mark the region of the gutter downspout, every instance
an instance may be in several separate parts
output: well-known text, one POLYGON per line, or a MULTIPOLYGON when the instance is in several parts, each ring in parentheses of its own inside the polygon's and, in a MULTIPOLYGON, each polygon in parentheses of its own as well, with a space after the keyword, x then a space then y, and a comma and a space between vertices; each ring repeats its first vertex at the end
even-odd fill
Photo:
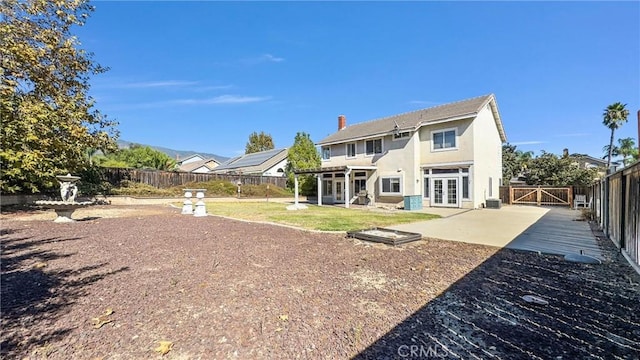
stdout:
POLYGON ((350 180, 350 174, 352 170, 350 167, 347 167, 347 169, 345 172, 345 208, 349 208, 350 200, 349 188, 350 180))

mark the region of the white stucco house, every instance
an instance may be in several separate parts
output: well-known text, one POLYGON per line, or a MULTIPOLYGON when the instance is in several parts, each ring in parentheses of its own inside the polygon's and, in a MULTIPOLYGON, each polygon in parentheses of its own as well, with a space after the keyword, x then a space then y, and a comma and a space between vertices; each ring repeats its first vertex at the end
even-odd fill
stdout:
POLYGON ((288 148, 283 148, 242 155, 231 159, 214 169, 211 173, 224 174, 235 174, 262 176, 282 177, 285 176, 285 171, 288 161, 288 148))
POLYGON ((480 208, 485 206, 486 199, 499 197, 499 187, 502 181, 502 146, 507 140, 495 96, 487 95, 347 126, 345 115, 338 116, 338 131, 316 143, 320 147, 322 162, 320 169, 296 170, 296 174, 316 174, 318 178, 318 203, 344 203, 346 207, 358 199, 357 195, 366 192, 370 203, 401 203, 408 195, 415 200, 418 195, 424 207, 480 208))

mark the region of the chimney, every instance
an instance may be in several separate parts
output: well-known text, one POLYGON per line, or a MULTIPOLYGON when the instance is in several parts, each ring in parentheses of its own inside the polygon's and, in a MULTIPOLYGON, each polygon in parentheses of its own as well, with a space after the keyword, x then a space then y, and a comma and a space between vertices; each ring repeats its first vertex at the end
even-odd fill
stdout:
MULTIPOLYGON (((339 115, 338 118, 338 130, 342 130, 342 129, 346 128, 346 117, 343 115, 339 115)), ((639 113, 640 115, 640 112, 639 113)))

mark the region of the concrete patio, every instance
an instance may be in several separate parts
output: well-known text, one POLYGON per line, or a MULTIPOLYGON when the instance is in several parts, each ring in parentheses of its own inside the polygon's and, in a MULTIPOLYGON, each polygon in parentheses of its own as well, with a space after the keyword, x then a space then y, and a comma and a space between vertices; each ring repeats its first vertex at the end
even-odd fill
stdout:
MULTIPOLYGON (((601 252, 587 222, 583 221, 576 221, 580 215, 579 211, 558 207, 550 208, 530 206, 504 206, 499 209, 486 209, 466 211, 455 213, 443 218, 429 221, 398 225, 390 227, 397 230, 420 233, 423 237, 434 238, 507 248, 561 255, 583 251, 586 255, 602 258, 601 252)), ((423 211, 434 213, 438 213, 439 209, 428 208, 423 211)))

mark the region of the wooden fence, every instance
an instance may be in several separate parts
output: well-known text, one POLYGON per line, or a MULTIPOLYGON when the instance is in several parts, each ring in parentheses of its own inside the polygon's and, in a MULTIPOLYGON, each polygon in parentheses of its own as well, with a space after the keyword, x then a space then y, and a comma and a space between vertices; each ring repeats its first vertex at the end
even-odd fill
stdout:
POLYGON ((589 192, 589 187, 577 186, 556 187, 548 186, 524 186, 501 186, 499 192, 501 200, 503 204, 511 204, 515 205, 519 204, 543 206, 549 205, 572 206, 575 195, 583 195, 589 192))
POLYGON ((592 209, 597 220, 604 232, 621 251, 630 262, 640 266, 640 161, 630 166, 606 177, 599 183, 591 187, 589 195, 592 200, 592 209))
POLYGON ((219 180, 232 182, 236 185, 239 181, 244 185, 251 185, 272 184, 283 188, 286 187, 286 177, 276 177, 245 175, 235 175, 215 174, 201 173, 171 172, 151 170, 128 169, 114 168, 103 168, 103 175, 104 179, 116 187, 121 181, 126 180, 134 182, 147 184, 159 188, 166 188, 183 185, 192 182, 203 182, 215 180, 219 180))

